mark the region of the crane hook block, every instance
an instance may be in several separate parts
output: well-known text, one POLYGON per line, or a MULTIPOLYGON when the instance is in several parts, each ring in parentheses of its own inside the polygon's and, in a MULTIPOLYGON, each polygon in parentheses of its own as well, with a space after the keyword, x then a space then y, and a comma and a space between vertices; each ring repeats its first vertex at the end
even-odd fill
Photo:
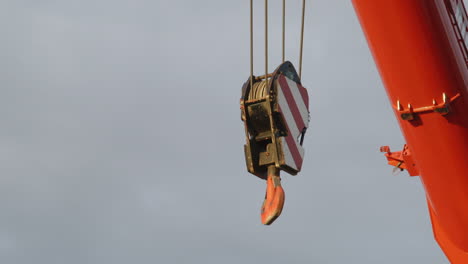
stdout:
POLYGON ((267 179, 269 166, 273 166, 277 169, 287 172, 292 175, 296 175, 301 169, 304 155, 303 142, 304 136, 309 123, 309 100, 307 91, 301 84, 301 80, 291 62, 285 61, 273 73, 257 77, 251 76, 243 86, 240 103, 241 107, 241 118, 245 125, 246 142, 244 149, 247 168, 249 172, 263 179, 267 179))
POLYGON ((285 195, 280 182, 280 169, 292 175, 296 175, 301 170, 304 154, 304 150, 302 146, 305 133, 309 123, 309 100, 307 91, 301 84, 300 78, 291 62, 283 62, 273 73, 257 77, 251 76, 243 86, 240 103, 241 113, 241 118, 244 123, 246 138, 244 149, 247 168, 249 172, 267 181, 266 197, 261 210, 261 220, 263 224, 269 225, 280 215, 283 208, 285 195))

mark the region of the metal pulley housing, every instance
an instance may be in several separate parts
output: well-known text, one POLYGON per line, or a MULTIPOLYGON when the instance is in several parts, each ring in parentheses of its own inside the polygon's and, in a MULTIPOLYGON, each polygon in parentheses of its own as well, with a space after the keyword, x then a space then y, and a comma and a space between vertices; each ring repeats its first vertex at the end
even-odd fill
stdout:
POLYGON ((246 143, 244 147, 247 168, 249 172, 263 179, 267 179, 268 167, 274 166, 279 170, 285 171, 292 175, 296 175, 301 170, 304 154, 302 145, 305 133, 309 123, 309 100, 307 91, 302 85, 299 77, 293 65, 288 61, 283 63, 271 74, 250 79, 243 85, 241 101, 241 118, 245 125, 246 143))

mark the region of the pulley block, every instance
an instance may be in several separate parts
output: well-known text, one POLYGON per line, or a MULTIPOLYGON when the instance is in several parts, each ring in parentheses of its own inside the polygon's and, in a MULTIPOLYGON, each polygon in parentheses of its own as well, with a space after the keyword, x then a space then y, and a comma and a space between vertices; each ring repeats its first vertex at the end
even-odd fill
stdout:
POLYGON ((267 190, 266 199, 262 211, 262 222, 267 225, 274 221, 280 214, 284 203, 284 193, 280 185, 279 171, 282 170, 292 175, 296 175, 301 170, 304 156, 303 142, 305 133, 309 123, 309 100, 307 90, 302 86, 300 78, 292 64, 286 60, 273 73, 257 77, 253 76, 249 78, 242 88, 241 107, 241 118, 245 125, 246 142, 244 146, 245 158, 248 171, 258 177, 267 180, 267 190))

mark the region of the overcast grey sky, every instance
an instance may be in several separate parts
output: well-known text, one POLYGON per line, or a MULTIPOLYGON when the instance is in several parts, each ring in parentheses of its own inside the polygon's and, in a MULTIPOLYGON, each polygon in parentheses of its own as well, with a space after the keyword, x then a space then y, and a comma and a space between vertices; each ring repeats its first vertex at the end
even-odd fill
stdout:
MULTIPOLYGON (((248 1, 201 0, 197 1, 101 0, 61 1, 3 0, 0 5, 0 124, 0 263, 26 264, 139 263, 297 263, 340 264, 448 263, 433 238, 423 189, 417 177, 408 177, 406 171, 395 177, 378 148, 383 144, 399 150, 404 143, 350 1, 308 0, 303 81, 310 93, 311 123, 305 141, 306 156, 300 177, 283 176, 286 201, 282 216, 270 227, 260 225, 259 213, 265 190, 265 182, 247 173, 243 155, 244 136, 238 105, 241 86, 248 76, 248 1)), ((289 1, 287 57, 297 65, 300 1, 289 1)), ((280 1, 270 1, 271 70, 279 64, 280 1)), ((263 65, 262 35, 256 38, 256 66, 263 65)), ((262 31, 262 1, 258 1, 256 33, 262 31)), ((263 68, 256 67, 256 74, 263 74, 263 68)))

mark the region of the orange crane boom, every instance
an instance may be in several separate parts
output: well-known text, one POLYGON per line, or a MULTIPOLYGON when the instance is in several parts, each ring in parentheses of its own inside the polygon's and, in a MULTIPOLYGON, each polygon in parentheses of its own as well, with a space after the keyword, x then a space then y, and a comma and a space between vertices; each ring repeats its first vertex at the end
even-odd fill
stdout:
POLYGON ((404 162, 405 158, 412 161, 408 166, 413 169, 413 174, 419 175, 425 189, 435 237, 445 254, 452 263, 468 263, 468 100, 467 33, 468 17, 462 0, 353 0, 354 6, 387 92, 388 97, 407 143, 407 152, 392 156, 388 148, 387 158, 404 162))

